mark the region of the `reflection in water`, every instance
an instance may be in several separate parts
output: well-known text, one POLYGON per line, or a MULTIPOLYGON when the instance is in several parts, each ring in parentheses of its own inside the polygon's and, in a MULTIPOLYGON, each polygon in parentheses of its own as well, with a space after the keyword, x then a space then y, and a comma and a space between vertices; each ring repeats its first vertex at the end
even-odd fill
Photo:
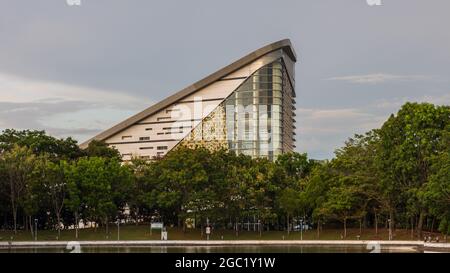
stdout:
MULTIPOLYGON (((370 251, 364 246, 304 246, 292 245, 288 246, 285 245, 281 246, 154 246, 150 247, 132 246, 104 247, 81 247, 81 252, 86 253, 369 253, 370 251)), ((0 249, 0 253, 10 252, 11 253, 69 253, 70 251, 62 247, 38 247, 36 248, 22 248, 0 249)), ((387 252, 391 253, 400 252, 423 252, 416 247, 383 247, 380 252, 387 252)))

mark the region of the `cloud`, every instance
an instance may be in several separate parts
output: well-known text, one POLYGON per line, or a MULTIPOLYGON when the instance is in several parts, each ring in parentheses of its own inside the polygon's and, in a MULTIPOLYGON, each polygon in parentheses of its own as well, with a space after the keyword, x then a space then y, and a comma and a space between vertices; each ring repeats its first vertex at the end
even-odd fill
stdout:
MULTIPOLYGON (((57 136, 64 136, 69 135, 68 130, 61 128, 49 126, 45 126, 42 121, 44 121, 49 117, 65 113, 75 113, 84 109, 96 106, 82 101, 56 101, 54 102, 19 102, 21 103, 13 102, 0 102, 0 129, 10 128, 23 129, 35 129, 44 130, 57 136)), ((93 132, 92 129, 84 128, 75 128, 70 131, 84 134, 93 132)))
POLYGON ((297 115, 306 116, 309 120, 314 121, 320 121, 324 119, 331 120, 338 119, 338 120, 358 118, 370 116, 366 113, 361 112, 357 109, 352 108, 334 109, 323 109, 303 108, 299 108, 297 111, 297 115))
POLYGON ((404 82, 421 81, 425 81, 434 79, 434 76, 424 75, 399 75, 379 73, 377 74, 356 75, 342 76, 334 77, 326 79, 332 81, 341 81, 356 84, 380 84, 390 82, 404 82))
POLYGON ((53 135, 59 137, 73 136, 82 141, 111 126, 132 114, 149 106, 151 102, 146 102, 141 98, 135 97, 121 93, 87 87, 71 85, 57 82, 41 81, 0 73, 0 130, 8 128, 44 130, 53 135))
POLYGON ((385 99, 372 102, 367 104, 352 108, 297 108, 296 113, 297 127, 296 131, 297 137, 297 150, 301 152, 307 152, 317 159, 324 159, 333 157, 332 152, 336 149, 343 146, 345 140, 357 133, 361 134, 376 128, 380 128, 387 119, 391 113, 396 113, 405 102, 426 102, 438 105, 450 105, 450 91, 449 93, 418 96, 395 97, 391 99, 385 99))
POLYGON ((33 102, 42 101, 46 102, 51 101, 84 101, 99 104, 106 105, 110 104, 118 107, 133 108, 137 105, 142 105, 142 98, 128 95, 124 92, 111 91, 81 86, 71 85, 63 83, 31 79, 3 73, 0 72, 0 101, 11 102, 33 102))
POLYGON ((298 124, 298 134, 303 135, 307 134, 316 135, 326 135, 330 136, 334 134, 339 134, 366 131, 374 128, 379 125, 380 117, 376 114, 370 112, 365 109, 350 108, 336 109, 323 109, 301 108, 296 111, 298 124))
POLYGON ((398 110, 401 106, 407 102, 426 102, 431 103, 437 105, 450 105, 450 91, 446 94, 430 96, 432 95, 426 95, 418 97, 395 97, 388 100, 386 99, 381 100, 375 103, 374 105, 376 108, 398 110))
POLYGON ((297 137, 297 150, 301 152, 307 152, 317 159, 323 159, 332 157, 332 152, 343 145, 344 141, 356 133, 363 133, 380 126, 387 117, 387 113, 375 113, 369 109, 365 108, 340 108, 326 109, 300 108, 296 110, 297 127, 296 131, 297 137))

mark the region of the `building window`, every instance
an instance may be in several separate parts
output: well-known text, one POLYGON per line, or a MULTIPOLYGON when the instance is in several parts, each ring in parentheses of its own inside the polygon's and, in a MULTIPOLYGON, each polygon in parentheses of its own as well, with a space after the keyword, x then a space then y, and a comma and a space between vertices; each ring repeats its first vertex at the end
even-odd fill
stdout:
POLYGON ((131 136, 122 136, 122 140, 130 139, 133 137, 131 136))
POLYGON ((146 141, 150 140, 150 137, 140 137, 139 140, 142 141, 146 141))
POLYGON ((147 128, 144 130, 149 131, 153 130, 151 129, 153 128, 147 128))
POLYGON ((167 150, 168 148, 168 146, 159 146, 158 145, 157 150, 167 150))
POLYGON ((164 132, 158 132, 157 135, 164 135, 164 132))
POLYGON ((166 113, 176 112, 179 112, 181 110, 179 109, 168 109, 167 108, 166 113))
POLYGON ((180 126, 166 127, 161 128, 164 130, 180 130, 192 128, 192 126, 187 126, 188 125, 184 126, 180 126))
POLYGON ((171 119, 171 117, 160 117, 156 119, 158 120, 156 121, 169 120, 171 119))
POLYGON ((138 149, 143 150, 153 149, 153 147, 141 147, 138 149))
POLYGON ((150 159, 150 156, 140 156, 140 159, 150 159))

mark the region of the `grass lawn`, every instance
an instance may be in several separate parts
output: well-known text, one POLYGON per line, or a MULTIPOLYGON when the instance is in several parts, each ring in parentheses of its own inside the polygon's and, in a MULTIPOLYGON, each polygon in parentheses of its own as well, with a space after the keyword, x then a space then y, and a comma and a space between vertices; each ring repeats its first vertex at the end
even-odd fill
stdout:
MULTIPOLYGON (((284 231, 267 231, 263 232, 261 238, 258 232, 248 231, 241 231, 237 238, 233 230, 213 230, 210 236, 210 240, 287 240, 300 240, 301 235, 300 232, 291 232, 289 236, 284 231)), ((128 225, 120 227, 120 240, 160 240, 160 230, 154 230, 152 235, 150 235, 150 230, 148 225, 128 225)), ((79 229, 79 240, 117 240, 117 226, 110 226, 109 234, 106 234, 104 228, 99 228, 95 231, 94 229, 79 229)), ((303 240, 340 240, 344 230, 328 229, 322 231, 318 239, 316 230, 303 231, 303 240)), ((175 228, 168 228, 168 240, 206 240, 206 236, 201 237, 200 230, 187 230, 185 234, 181 229, 175 228)), ((30 232, 20 231, 16 234, 10 231, 0 230, 0 241, 8 241, 12 239, 14 241, 29 241, 33 240, 30 232)), ((388 240, 388 229, 380 229, 377 236, 374 229, 364 229, 362 233, 361 240, 388 240)), ((53 241, 57 240, 58 231, 50 230, 38 230, 38 240, 53 241)), ((411 232, 408 230, 397 230, 394 234, 394 240, 411 240, 411 232)), ((75 230, 62 230, 59 240, 68 241, 75 240, 75 230)), ((359 233, 359 229, 347 229, 347 240, 356 240, 359 233)), ((439 236, 441 241, 445 237, 439 234, 433 234, 439 236)))

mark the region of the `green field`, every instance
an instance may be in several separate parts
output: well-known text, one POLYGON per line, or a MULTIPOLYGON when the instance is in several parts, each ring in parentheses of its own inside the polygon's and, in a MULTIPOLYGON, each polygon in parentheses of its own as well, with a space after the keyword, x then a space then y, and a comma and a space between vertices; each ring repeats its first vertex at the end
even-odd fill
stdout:
MULTIPOLYGON (((267 231, 263 232, 261 238, 258 232, 250 231, 241 231, 237 237, 233 230, 213 230, 209 240, 300 240, 301 236, 300 232, 291 232, 289 237, 285 231, 267 231)), ((128 225, 120 227, 120 240, 160 240, 160 230, 154 230, 151 236, 149 226, 145 225, 128 225)), ((107 235, 104 228, 92 229, 79 229, 79 240, 117 240, 117 227, 111 226, 107 235)), ((168 236, 169 240, 206 240, 206 236, 201 237, 200 229, 183 231, 182 229, 174 228, 168 228, 168 236)), ((38 241, 52 241, 59 240, 66 241, 75 240, 75 230, 63 230, 59 239, 57 231, 51 230, 38 230, 38 241)), ((316 230, 303 231, 303 240, 341 240, 342 230, 332 229, 322 231, 319 239, 316 230)), ((16 234, 10 231, 0 231, 0 241, 29 241, 34 240, 29 231, 20 231, 16 234)), ((380 229, 377 236, 374 229, 363 229, 361 240, 388 240, 388 229, 380 229)), ((394 234, 394 240, 412 240, 410 230, 397 230, 394 234)), ((359 229, 347 229, 347 240, 356 240, 359 233, 359 229)), ((445 237, 437 233, 432 236, 439 236, 441 242, 445 237)))

